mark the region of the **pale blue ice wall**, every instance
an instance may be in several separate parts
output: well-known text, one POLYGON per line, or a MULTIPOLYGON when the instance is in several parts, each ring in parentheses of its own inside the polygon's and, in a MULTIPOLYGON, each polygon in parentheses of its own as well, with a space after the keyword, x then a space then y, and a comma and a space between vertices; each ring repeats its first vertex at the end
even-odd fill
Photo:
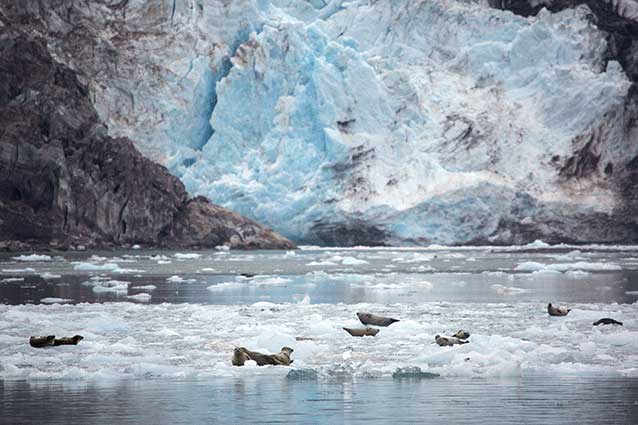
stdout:
POLYGON ((622 106, 630 84, 616 62, 604 62, 605 38, 590 21, 586 7, 527 19, 486 7, 486 2, 453 0, 341 1, 242 1, 230 3, 208 0, 177 1, 176 22, 196 15, 182 31, 193 32, 179 47, 167 51, 166 65, 172 75, 161 80, 168 88, 151 100, 155 103, 146 125, 133 127, 130 135, 184 181, 191 194, 202 194, 225 206, 257 220, 298 241, 318 242, 317 225, 357 222, 379 229, 388 241, 455 243, 482 240, 506 241, 509 236, 498 225, 506 221, 533 223, 542 217, 560 222, 577 212, 608 214, 618 202, 615 192, 601 177, 604 164, 620 162, 637 152, 623 143, 622 106), (601 171, 572 182, 558 177, 559 169, 592 137, 603 140, 597 148, 601 171))

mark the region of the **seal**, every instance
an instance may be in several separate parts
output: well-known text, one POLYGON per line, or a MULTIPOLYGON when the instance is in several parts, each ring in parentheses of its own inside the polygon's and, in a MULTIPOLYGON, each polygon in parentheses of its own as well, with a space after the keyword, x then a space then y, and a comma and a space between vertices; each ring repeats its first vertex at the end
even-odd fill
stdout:
POLYGON ((439 335, 436 335, 435 338, 436 343, 440 346, 451 346, 459 344, 465 344, 470 342, 468 341, 462 340, 455 337, 443 337, 439 335))
POLYGON ((371 328, 372 327, 360 328, 349 328, 343 327, 344 330, 348 332, 351 336, 356 337, 370 336, 374 336, 379 333, 379 329, 371 328))
POLYGON ((291 353, 295 350, 289 347, 282 347, 280 353, 271 355, 261 353, 248 350, 244 347, 238 347, 234 349, 231 363, 235 366, 243 366, 248 359, 256 362, 258 366, 271 365, 283 365, 287 366, 294 362, 290 358, 291 353))
POLYGON ((386 327, 394 323, 400 321, 397 319, 380 316, 374 315, 369 313, 365 313, 357 312, 357 315, 362 324, 367 325, 372 325, 377 326, 386 327))
POLYGON ((464 340, 468 339, 470 337, 470 333, 466 331, 462 330, 459 330, 453 335, 452 336, 459 339, 464 340))
POLYGON ((81 335, 76 335, 72 337, 63 337, 59 339, 54 339, 54 346, 65 345, 77 345, 80 341, 84 339, 81 335))
POLYGON ((51 335, 47 336, 31 336, 29 340, 30 345, 35 348, 41 348, 45 347, 52 346, 54 345, 55 335, 51 335))
POLYGON ((572 310, 562 306, 558 307, 554 307, 550 302, 547 307, 548 314, 551 316, 565 316, 572 310))
POLYGON ((611 318, 603 318, 593 323, 593 326, 604 325, 618 325, 623 326, 623 323, 611 318))
POLYGON ((244 362, 251 359, 250 358, 245 352, 245 348, 241 347, 236 347, 233 352, 233 357, 232 355, 231 361, 232 365, 237 366, 242 366, 246 363, 244 362))

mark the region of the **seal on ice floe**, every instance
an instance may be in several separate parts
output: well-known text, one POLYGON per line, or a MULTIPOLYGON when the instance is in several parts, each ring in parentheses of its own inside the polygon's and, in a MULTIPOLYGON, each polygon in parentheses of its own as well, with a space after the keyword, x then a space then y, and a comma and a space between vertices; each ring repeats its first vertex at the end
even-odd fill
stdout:
POLYGON ((439 335, 436 335, 435 338, 436 343, 440 346, 451 346, 459 344, 465 344, 470 342, 468 341, 462 340, 458 338, 454 337, 443 337, 439 335))
POLYGON ((30 345, 35 348, 41 348, 54 345, 55 335, 51 335, 47 336, 31 336, 29 340, 30 345))
POLYGON ((65 345, 77 345, 80 341, 84 339, 81 335, 75 335, 72 337, 63 337, 59 339, 54 339, 54 346, 65 345))
POLYGON ((462 330, 459 330, 453 335, 452 336, 461 340, 465 340, 469 338, 470 337, 470 333, 466 331, 462 330))
POLYGON ((294 362, 290 359, 290 355, 294 350, 288 347, 282 347, 280 353, 270 355, 248 350, 244 347, 238 347, 234 349, 231 361, 234 366, 243 366, 247 360, 254 360, 258 366, 269 365, 283 365, 287 366, 294 362))
POLYGON ((360 328, 349 328, 343 327, 344 330, 348 332, 351 336, 356 337, 371 336, 375 336, 379 331, 379 329, 371 328, 372 327, 360 328))
POLYGON ((623 326, 623 323, 611 318, 603 318, 593 323, 593 326, 604 325, 618 325, 623 326))
POLYGON ((551 316, 565 316, 572 310, 562 306, 558 307, 554 307, 550 302, 547 307, 548 314, 551 316))
POLYGON ((394 323, 400 321, 397 319, 380 316, 374 315, 369 313, 365 313, 357 312, 357 315, 362 324, 367 325, 372 325, 377 326, 386 327, 394 323))

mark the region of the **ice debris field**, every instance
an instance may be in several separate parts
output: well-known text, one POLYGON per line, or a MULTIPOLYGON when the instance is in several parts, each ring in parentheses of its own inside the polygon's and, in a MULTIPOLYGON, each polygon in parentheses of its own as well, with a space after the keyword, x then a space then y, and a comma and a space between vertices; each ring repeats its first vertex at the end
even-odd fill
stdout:
POLYGON ((151 252, 138 251, 103 254, 66 253, 62 256, 35 255, 0 258, 0 297, 17 296, 15 305, 0 304, 0 330, 4 342, 0 348, 0 380, 105 380, 125 378, 187 378, 262 375, 310 379, 345 379, 390 376, 409 367, 446 377, 499 377, 575 375, 638 376, 638 247, 550 246, 538 243, 523 247, 499 247, 399 249, 395 248, 353 249, 306 247, 300 250, 267 252, 203 251, 195 253, 151 252), (275 354, 285 345, 294 348, 292 367, 231 367, 232 348, 239 346, 275 354), (341 328, 361 326, 354 313, 364 311, 401 319, 372 337, 353 338, 341 328), (80 345, 35 350, 28 345, 29 335, 84 335, 80 345), (470 343, 452 347, 440 347, 434 343, 434 334, 451 335, 461 328, 471 332, 470 343), (549 317, 545 308, 548 301, 573 308, 567 317, 549 317), (608 316, 623 322, 624 326, 591 326, 594 321, 608 316), (76 294, 89 294, 92 298, 81 298, 76 294), (42 296, 33 295, 42 287, 42 296))

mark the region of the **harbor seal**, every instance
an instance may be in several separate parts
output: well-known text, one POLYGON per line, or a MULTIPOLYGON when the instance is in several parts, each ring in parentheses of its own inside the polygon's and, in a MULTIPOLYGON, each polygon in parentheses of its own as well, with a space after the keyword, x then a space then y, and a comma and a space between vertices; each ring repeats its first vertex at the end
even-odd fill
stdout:
POLYGON ((231 363, 235 366, 243 366, 247 360, 251 360, 256 362, 258 366, 271 365, 283 365, 287 366, 294 362, 290 358, 291 353, 295 350, 289 347, 282 347, 280 353, 270 355, 252 351, 249 350, 244 347, 238 347, 234 349, 231 363))
POLYGON ((50 335, 46 336, 31 336, 29 340, 30 345, 35 348, 41 348, 45 347, 52 346, 54 345, 55 335, 50 335))
POLYGON ((466 331, 462 330, 459 330, 453 335, 452 336, 461 340, 465 340, 469 338, 470 337, 470 333, 466 331))
POLYGON ((593 323, 593 326, 604 325, 618 325, 623 326, 623 323, 611 318, 603 318, 593 323))
POLYGON ((547 307, 548 314, 551 316, 565 316, 572 310, 562 306, 558 307, 554 307, 550 302, 547 307))
POLYGON ((233 352, 233 355, 231 361, 232 365, 237 366, 243 366, 247 360, 250 360, 250 357, 244 352, 245 348, 241 347, 236 347, 233 352))
POLYGON ((371 328, 372 327, 360 328, 349 328, 343 327, 344 330, 348 332, 351 336, 356 337, 371 336, 375 336, 379 331, 379 329, 371 328))
POLYGON ((386 327, 394 323, 400 321, 397 319, 380 316, 374 315, 369 313, 365 313, 357 312, 357 315, 362 324, 367 325, 372 325, 377 326, 386 327))
POLYGON ((54 339, 54 346, 65 345, 77 345, 80 341, 84 339, 81 335, 76 335, 72 337, 63 337, 59 339, 54 339))
POLYGON ((455 337, 443 337, 439 335, 436 335, 435 338, 436 343, 440 346, 451 346, 459 344, 465 344, 470 342, 468 341, 462 340, 455 337))

